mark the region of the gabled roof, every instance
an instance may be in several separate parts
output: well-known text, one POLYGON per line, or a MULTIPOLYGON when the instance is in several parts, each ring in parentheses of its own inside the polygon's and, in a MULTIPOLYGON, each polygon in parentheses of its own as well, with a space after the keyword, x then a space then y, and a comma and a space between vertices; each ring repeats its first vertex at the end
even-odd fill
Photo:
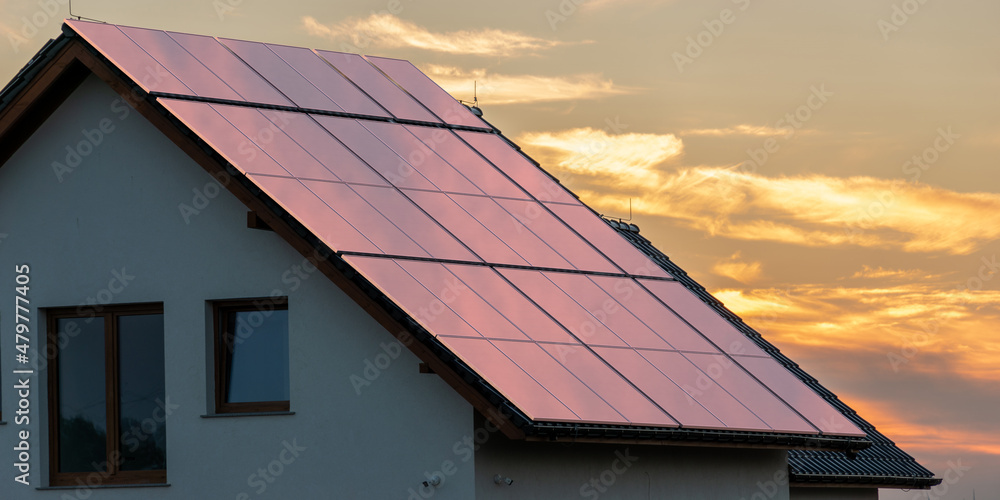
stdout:
POLYGON ((638 226, 617 221, 605 220, 612 227, 721 316, 764 351, 768 353, 784 367, 840 411, 844 418, 865 431, 867 439, 872 442, 871 446, 851 456, 836 452, 813 450, 790 450, 788 458, 790 473, 790 481, 794 484, 827 483, 874 485, 880 487, 913 488, 928 488, 941 483, 942 479, 934 477, 933 473, 919 464, 915 459, 900 449, 888 438, 844 403, 832 392, 807 373, 712 295, 644 237, 639 234, 638 226))
POLYGON ((270 227, 298 249, 510 437, 534 439, 617 440, 856 451, 870 445, 863 431, 695 294, 685 284, 617 234, 592 211, 499 133, 406 61, 68 20, 62 38, 47 46, 1 95, 0 136, 10 147, 0 155, 4 162, 17 146, 8 137, 26 138, 47 114, 39 98, 52 108, 90 71, 106 82, 196 161, 216 176, 270 227))

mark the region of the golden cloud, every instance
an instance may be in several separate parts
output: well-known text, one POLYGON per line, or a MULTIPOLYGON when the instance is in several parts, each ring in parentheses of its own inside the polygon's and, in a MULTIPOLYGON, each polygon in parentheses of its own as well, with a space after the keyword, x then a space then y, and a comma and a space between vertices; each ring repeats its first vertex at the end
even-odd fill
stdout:
POLYGON ((568 175, 563 179, 589 204, 602 212, 622 212, 628 209, 628 199, 632 197, 635 212, 672 218, 689 228, 733 239, 771 241, 817 247, 847 245, 901 250, 907 252, 933 252, 960 255, 969 254, 1000 237, 1000 193, 963 193, 917 183, 857 176, 845 178, 819 175, 768 177, 747 171, 739 165, 729 167, 690 167, 668 170, 664 162, 681 154, 684 143, 673 135, 637 134, 613 135, 591 129, 576 129, 562 132, 525 133, 519 139, 529 153, 540 155, 543 165, 568 175))
POLYGON ((623 134, 611 134, 606 131, 587 127, 555 132, 529 132, 518 136, 518 143, 536 148, 534 152, 544 165, 554 163, 558 170, 570 175, 598 182, 604 185, 627 189, 638 185, 657 184, 662 178, 655 166, 680 156, 683 152, 683 142, 672 134, 629 133, 623 134))
POLYGON ((806 129, 796 129, 789 127, 783 128, 779 128, 763 125, 740 124, 735 126, 722 128, 696 129, 690 129, 680 132, 680 135, 685 136, 695 135, 698 136, 737 136, 735 135, 750 136, 768 137, 777 136, 785 137, 795 134, 808 134, 814 132, 806 129))
POLYGON ((599 98, 607 96, 634 93, 634 89, 620 87, 596 74, 584 74, 555 77, 535 75, 509 75, 489 73, 484 69, 463 70, 455 67, 438 65, 427 65, 422 69, 440 86, 453 95, 471 95, 474 81, 477 85, 479 99, 485 104, 492 105, 515 104, 533 102, 549 102, 599 98))
POLYGON ((712 271, 718 275, 727 277, 743 283, 749 283, 757 279, 762 274, 762 266, 761 262, 743 262, 739 251, 727 259, 717 262, 713 267, 712 271))
POLYGON ((302 18, 303 27, 309 34, 352 44, 354 52, 376 45, 385 48, 398 48, 409 47, 452 54, 510 57, 514 55, 531 54, 570 43, 539 38, 516 32, 493 29, 466 30, 443 33, 436 33, 387 13, 374 13, 366 18, 353 18, 331 25, 324 25, 308 15, 302 18))
POLYGON ((902 447, 911 452, 931 453, 939 453, 943 450, 959 450, 967 452, 1000 455, 1000 437, 994 432, 979 432, 946 425, 924 425, 905 420, 899 417, 909 414, 907 409, 894 407, 887 402, 852 398, 850 402, 851 406, 872 423, 883 433, 890 436, 902 447))
POLYGON ((964 377, 988 380, 1000 379, 1000 337, 992 334, 1000 317, 1000 290, 970 290, 956 283, 916 281, 911 283, 867 288, 859 287, 800 284, 781 289, 728 289, 712 292, 715 296, 770 340, 780 345, 806 346, 810 349, 831 348, 882 353, 887 368, 895 370, 934 371, 941 367, 921 363, 921 355, 933 354, 944 357, 950 365, 947 369, 964 377))
POLYGON ((945 276, 942 274, 932 274, 920 269, 888 269, 881 266, 873 267, 867 265, 863 265, 861 270, 854 273, 850 278, 875 279, 906 280, 921 280, 936 279, 945 276))

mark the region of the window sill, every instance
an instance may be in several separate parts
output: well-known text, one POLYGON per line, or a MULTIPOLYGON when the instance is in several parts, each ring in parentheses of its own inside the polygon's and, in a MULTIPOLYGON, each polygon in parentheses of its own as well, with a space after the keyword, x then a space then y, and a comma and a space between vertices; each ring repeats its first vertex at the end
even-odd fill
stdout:
MULTIPOLYGON (((172 486, 168 483, 150 483, 148 484, 114 484, 106 485, 86 486, 87 489, 107 489, 130 488, 142 488, 165 487, 172 486)), ((76 486, 55 486, 37 487, 36 490, 74 490, 82 488, 77 484, 76 486)))
POLYGON ((279 411, 275 412, 252 412, 230 413, 217 413, 201 415, 201 418, 217 418, 240 417, 269 416, 278 416, 295 415, 295 411, 279 411))

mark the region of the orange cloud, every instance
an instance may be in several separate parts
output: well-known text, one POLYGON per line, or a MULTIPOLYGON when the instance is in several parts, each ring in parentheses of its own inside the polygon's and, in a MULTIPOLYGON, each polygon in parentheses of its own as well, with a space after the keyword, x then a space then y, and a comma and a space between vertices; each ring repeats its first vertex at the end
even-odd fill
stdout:
POLYGON ((455 67, 438 65, 428 65, 422 68, 439 85, 454 96, 468 96, 471 100, 473 87, 475 81, 479 99, 483 105, 498 105, 590 99, 633 93, 634 89, 620 87, 596 74, 584 74, 556 77, 536 75, 510 75, 490 73, 483 69, 463 70, 455 67))
POLYGON ((727 277, 743 283, 749 283, 760 277, 762 270, 762 266, 761 262, 743 262, 739 251, 727 259, 717 262, 713 267, 712 271, 718 275, 727 277))
POLYGON ((966 290, 952 283, 926 281, 867 288, 859 287, 798 284, 782 289, 724 289, 712 293, 728 307, 778 345, 806 346, 811 349, 829 348, 876 353, 892 371, 910 370, 920 372, 939 370, 940 366, 921 363, 921 356, 935 355, 945 360, 947 370, 963 377, 985 380, 1000 380, 1000 338, 993 333, 1000 318, 1000 290, 966 290))
POLYGON ((936 279, 945 276, 942 274, 931 274, 919 269, 886 269, 881 266, 877 267, 872 267, 867 265, 863 265, 861 270, 854 273, 850 278, 877 279, 884 278, 892 280, 921 280, 936 279))
POLYGON ((553 162, 558 170, 577 180, 586 180, 626 191, 649 185, 658 185, 662 180, 662 176, 654 167, 683 154, 683 142, 672 134, 635 133, 615 134, 587 127, 554 132, 527 132, 520 135, 516 142, 528 146, 533 146, 544 166, 553 162))
POLYGON ((652 161, 634 162, 634 151, 601 153, 602 163, 608 169, 592 175, 620 179, 612 186, 588 186, 587 180, 573 177, 590 174, 583 168, 567 168, 564 160, 556 159, 554 169, 572 174, 565 182, 573 187, 583 185, 575 191, 587 202, 602 211, 611 212, 627 210, 627 195, 633 198, 633 211, 671 218, 690 228, 733 239, 771 241, 814 247, 853 245, 918 253, 933 252, 960 255, 969 254, 1000 238, 1000 193, 962 193, 932 186, 868 177, 833 177, 817 174, 783 177, 769 177, 741 171, 737 168, 691 167, 668 172, 652 161))
POLYGON ((362 50, 374 45, 385 48, 398 48, 409 47, 452 54, 511 57, 515 55, 532 54, 570 43, 539 38, 521 33, 494 29, 466 30, 443 33, 436 33, 387 13, 374 13, 366 18, 352 18, 333 25, 325 25, 308 16, 302 18, 302 25, 308 33, 335 41, 347 41, 357 49, 362 50))
POLYGON ((693 135, 700 136, 736 136, 736 135, 765 137, 776 136, 789 136, 793 134, 809 134, 815 132, 807 129, 795 129, 790 127, 784 128, 779 128, 763 125, 740 124, 735 126, 722 128, 696 129, 691 129, 680 132, 680 135, 685 136, 693 135))
POLYGON ((939 453, 944 449, 996 455, 1000 456, 1000 436, 993 432, 981 432, 940 425, 924 425, 901 419, 908 413, 883 402, 856 398, 852 398, 850 404, 861 415, 876 426, 879 431, 890 436, 902 447, 911 453, 939 453))

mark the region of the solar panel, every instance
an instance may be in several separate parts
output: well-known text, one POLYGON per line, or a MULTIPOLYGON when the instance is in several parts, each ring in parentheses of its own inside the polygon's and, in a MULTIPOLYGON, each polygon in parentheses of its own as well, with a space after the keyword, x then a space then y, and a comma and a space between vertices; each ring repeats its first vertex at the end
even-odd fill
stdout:
POLYGON ((254 173, 283 176, 291 175, 255 144, 241 133, 235 126, 223 117, 208 103, 175 99, 160 98, 156 100, 235 167, 245 173, 254 173))
POLYGON ((621 349, 606 347, 594 347, 596 354, 634 384, 660 407, 665 409, 673 419, 683 426, 704 429, 726 429, 726 425, 654 366, 638 352, 629 348, 621 349))
POLYGON ((626 273, 632 275, 671 278, 663 269, 643 254, 618 234, 592 211, 582 204, 545 203, 544 205, 569 226, 573 228, 584 238, 593 244, 607 257, 626 273))
POLYGON ((293 106, 293 103, 280 93, 273 85, 268 82, 236 56, 216 39, 212 37, 197 35, 169 32, 168 35, 238 93, 246 101, 255 103, 288 106, 293 106))
POLYGON ((616 273, 620 271, 585 241, 549 212, 539 202, 498 198, 494 200, 505 208, 507 212, 573 265, 575 269, 598 272, 616 273))
POLYGON ((769 357, 766 353, 761 350, 749 339, 744 336, 727 321, 696 297, 686 288, 681 284, 677 282, 640 279, 639 283, 648 289, 660 300, 724 352, 731 354, 740 354, 769 357))
POLYGON ((313 51, 305 48, 271 44, 265 45, 327 97, 346 112, 370 116, 389 117, 388 113, 313 51))
POLYGON ((464 142, 459 139, 452 131, 443 128, 407 125, 404 127, 417 137, 479 188, 483 192, 490 196, 523 199, 530 199, 528 195, 464 142))
POLYGON ((829 404, 814 391, 804 384, 772 358, 741 356, 734 356, 737 362, 806 418, 817 428, 825 434, 852 436, 865 436, 864 432, 853 424, 836 409, 829 404))
POLYGON ((352 119, 318 115, 314 118, 325 128, 358 156, 395 186, 422 189, 436 190, 436 186, 428 180, 364 127, 356 120, 352 119))
MULTIPOLYGON (((379 174, 362 161, 313 119, 311 114, 308 119, 281 119, 275 120, 289 137, 294 137, 297 143, 337 177, 345 182, 387 186, 388 184, 379 174)), ((267 112, 274 116, 282 116, 277 112, 267 112)))
MULTIPOLYGON (((715 382, 773 429, 777 431, 800 433, 817 433, 815 428, 789 408, 785 403, 776 397, 756 380, 751 377, 729 357, 719 354, 707 354, 689 353, 684 355, 688 360, 700 369, 703 374, 715 382)), ((714 390, 714 387, 696 386, 694 390, 705 391, 714 390)), ((699 375, 699 381, 704 379, 699 375)))
POLYGON ((599 395, 629 422, 634 425, 668 427, 676 427, 678 424, 658 407, 648 397, 626 381, 621 375, 613 370, 608 364, 582 345, 573 345, 540 343, 539 346, 547 352, 571 373, 586 385, 595 393, 599 395))
POLYGON ((464 126, 487 128, 492 128, 476 116, 466 107, 460 103, 409 62, 404 60, 366 56, 369 61, 380 69, 391 78, 400 86, 446 123, 464 126))
POLYGON ((512 269, 499 269, 497 270, 523 293, 551 315, 557 321, 576 336, 581 341, 590 345, 620 346, 625 348, 627 344, 612 331, 599 321, 597 317, 575 301, 555 284, 546 277, 548 273, 534 270, 512 269))
POLYGON ((436 336, 455 336, 483 338, 476 330, 454 312, 445 302, 436 296, 402 268, 393 259, 348 255, 343 258, 374 285, 389 297, 412 318, 423 326, 429 332, 436 336))
POLYGON ((729 428, 743 430, 771 430, 769 426, 747 408, 739 401, 717 384, 715 380, 705 374, 678 352, 649 350, 637 350, 640 354, 675 384, 689 394, 729 428))
POLYGON ((432 257, 429 253, 421 247, 402 230, 371 205, 347 184, 306 180, 304 184, 314 193, 328 204, 342 217, 376 244, 382 252, 391 255, 396 255, 422 257, 432 257))
POLYGON ((115 25, 74 20, 65 20, 69 26, 144 89, 149 92, 154 91, 190 95, 192 91, 129 38, 115 25))
POLYGON ((495 134, 464 131, 456 131, 456 134, 482 155, 486 159, 512 179, 522 188, 539 201, 550 201, 576 204, 577 200, 563 187, 533 164, 501 138, 495 134))
POLYGON ((321 164, 282 130, 289 123, 310 121, 309 116, 302 113, 283 112, 270 110, 261 110, 252 107, 212 104, 213 109, 235 126, 245 136, 293 176, 298 178, 336 181, 341 180, 321 164))
POLYGON ((494 340, 492 343, 505 355, 579 417, 581 421, 602 424, 620 423, 624 417, 558 362, 543 349, 533 342, 518 342, 494 340))
POLYGON ((491 231, 502 241, 532 266, 565 269, 575 269, 572 265, 497 203, 495 199, 486 197, 452 194, 448 196, 485 227, 491 231))
POLYGON ((375 253, 381 252, 371 241, 304 186, 300 181, 292 178, 267 176, 250 174, 250 179, 274 200, 328 246, 334 250, 351 250, 360 252, 375 253))
POLYGON ((468 179, 441 158, 416 137, 400 124, 373 121, 369 120, 360 120, 361 124, 398 155, 406 161, 409 166, 418 172, 438 189, 442 191, 480 195, 484 194, 468 179))
POLYGON ((317 53, 395 117, 403 119, 436 123, 442 123, 438 119, 410 96, 401 90, 361 56, 353 54, 320 50, 316 50, 317 53))
POLYGON ((218 39, 258 73, 273 85, 297 106, 303 108, 331 111, 344 111, 335 103, 262 43, 228 39, 218 39))
POLYGON ((454 337, 440 337, 441 342, 478 373, 495 383, 496 389, 512 402, 530 418, 537 421, 546 421, 567 422, 580 421, 580 417, 574 413, 545 387, 537 382, 486 339, 478 339, 454 337))
POLYGON ((206 97, 243 101, 242 97, 219 78, 169 36, 166 32, 140 28, 120 27, 121 31, 161 64, 168 71, 182 82, 196 95, 206 97))
MULTIPOLYGON (((430 256, 437 259, 471 261, 479 262, 480 260, 440 226, 397 190, 392 188, 359 185, 355 185, 350 187, 383 216, 415 242, 430 256)), ((338 199, 332 200, 325 198, 336 205, 336 209, 350 203, 338 199)), ((319 183, 306 183, 311 186, 319 183)), ((403 253, 395 255, 413 255, 403 253)))
MULTIPOLYGON (((577 340, 490 267, 455 264, 445 264, 446 268, 470 287, 485 301, 501 314, 531 340, 567 344, 576 344, 577 340)), ((488 326, 481 330, 488 330, 488 326)))
POLYGON ((720 352, 699 333, 682 320, 632 279, 601 276, 590 276, 589 279, 599 286, 609 295, 615 298, 619 303, 676 350, 713 353, 720 352))
POLYGON ((447 228, 483 260, 491 263, 515 265, 528 265, 528 263, 498 237, 447 195, 441 192, 411 190, 405 189, 403 193, 443 226, 447 228))
MULTIPOLYGON (((522 332, 501 313, 476 292, 483 287, 482 283, 471 281, 477 289, 472 289, 462 280, 450 272, 450 268, 441 263, 420 261, 398 261, 399 265, 431 292, 444 304, 454 311, 484 337, 494 339, 529 340, 527 336, 522 332)), ((482 269, 492 272, 487 268, 482 269)))
MULTIPOLYGON (((632 313, 593 282, 586 274, 549 272, 544 275, 578 304, 593 315, 595 320, 600 322, 633 348, 662 349, 670 350, 674 348, 637 318, 632 313)), ((609 278, 613 280, 629 281, 629 278, 609 278)))

